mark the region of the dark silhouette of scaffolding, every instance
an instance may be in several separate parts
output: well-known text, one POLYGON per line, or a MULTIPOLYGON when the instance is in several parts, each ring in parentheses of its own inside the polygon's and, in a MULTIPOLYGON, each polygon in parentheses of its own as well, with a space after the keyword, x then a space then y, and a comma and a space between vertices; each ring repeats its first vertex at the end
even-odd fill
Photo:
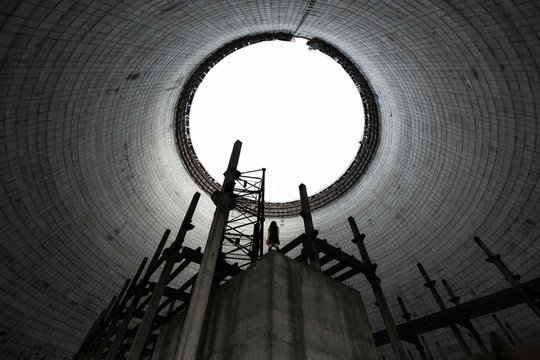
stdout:
MULTIPOLYGON (((195 193, 175 239, 166 248, 171 231, 166 230, 151 260, 144 258, 134 277, 126 281, 119 294, 114 296, 90 329, 74 359, 149 359, 153 355, 161 327, 176 316, 184 312, 186 316, 178 349, 183 352, 185 358, 194 358, 202 331, 208 300, 213 289, 241 273, 244 267, 259 259, 263 253, 264 217, 264 189, 265 169, 243 172, 236 171, 242 143, 237 141, 234 146, 222 189, 212 195, 216 210, 204 252, 182 245, 186 236, 194 227, 191 221, 201 194, 195 193)), ((447 281, 442 281, 453 306, 447 307, 436 288, 436 281, 431 279, 422 264, 416 264, 441 311, 412 320, 402 298, 398 298, 405 322, 396 326, 376 273, 377 264, 372 262, 364 243, 366 236, 360 232, 353 217, 349 218, 353 241, 357 245, 361 260, 319 238, 313 222, 305 185, 300 185, 301 211, 305 232, 287 244, 279 251, 341 282, 359 274, 363 274, 373 290, 386 329, 373 333, 376 346, 390 343, 397 359, 407 359, 401 340, 414 344, 422 359, 434 358, 423 334, 441 328, 450 327, 466 355, 472 352, 461 332, 461 328, 470 331, 469 335, 482 353, 488 350, 470 320, 475 318, 526 303, 535 315, 539 315, 540 279, 521 283, 519 275, 513 274, 503 262, 499 254, 493 254, 478 237, 473 238, 488 257, 486 261, 495 265, 510 284, 510 288, 462 303, 447 281)), ((508 323, 503 324, 497 316, 493 316, 512 344, 519 341, 508 323)), ((435 343, 440 352, 440 344, 435 343)))

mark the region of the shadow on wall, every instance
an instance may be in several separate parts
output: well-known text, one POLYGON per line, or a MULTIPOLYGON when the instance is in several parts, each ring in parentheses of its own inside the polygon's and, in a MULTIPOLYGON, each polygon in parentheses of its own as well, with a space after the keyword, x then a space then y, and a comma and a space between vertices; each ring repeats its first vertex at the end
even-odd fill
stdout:
POLYGON ((490 335, 490 341, 493 352, 461 358, 460 360, 536 360, 540 359, 540 342, 531 343, 519 346, 510 346, 505 343, 500 336, 493 332, 490 335))

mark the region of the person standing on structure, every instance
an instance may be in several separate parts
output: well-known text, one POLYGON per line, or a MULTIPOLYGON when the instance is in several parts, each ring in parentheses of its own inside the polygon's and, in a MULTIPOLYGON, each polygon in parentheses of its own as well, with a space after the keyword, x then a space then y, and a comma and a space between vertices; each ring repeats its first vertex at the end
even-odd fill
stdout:
POLYGON ((268 232, 268 240, 267 238, 268 251, 269 251, 273 248, 274 248, 279 251, 279 243, 280 245, 279 238, 279 229, 277 224, 276 221, 272 221, 269 227, 268 232))

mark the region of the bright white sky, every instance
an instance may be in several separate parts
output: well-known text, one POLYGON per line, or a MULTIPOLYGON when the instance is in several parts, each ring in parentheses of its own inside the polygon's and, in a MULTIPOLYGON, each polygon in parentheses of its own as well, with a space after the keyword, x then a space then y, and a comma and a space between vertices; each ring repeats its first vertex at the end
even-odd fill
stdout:
POLYGON ((351 163, 359 147, 364 128, 364 116, 361 98, 352 81, 345 71, 333 60, 319 51, 309 51, 304 38, 294 42, 272 41, 250 45, 231 54, 214 66, 206 76, 195 94, 190 115, 190 132, 196 154, 205 168, 218 182, 222 182, 233 144, 238 139, 243 143, 239 166, 240 172, 266 167, 266 187, 265 200, 272 202, 299 200, 298 184, 304 183, 310 196, 330 185, 342 175, 351 163))

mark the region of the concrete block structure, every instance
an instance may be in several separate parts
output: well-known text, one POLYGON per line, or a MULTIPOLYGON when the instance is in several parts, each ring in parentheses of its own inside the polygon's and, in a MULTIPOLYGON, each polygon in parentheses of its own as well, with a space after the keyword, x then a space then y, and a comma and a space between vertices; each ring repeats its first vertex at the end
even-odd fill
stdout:
MULTIPOLYGON (((207 326, 200 349, 200 359, 216 360, 223 359, 378 359, 371 329, 360 293, 307 266, 271 250, 259 261, 217 290, 207 316, 207 326)), ((173 319, 166 327, 156 349, 154 360, 174 359, 183 318, 173 319)))
MULTIPOLYGON (((58 360, 73 357, 98 314, 136 271, 142 259, 152 255, 166 227, 176 231, 194 193, 201 190, 189 175, 179 155, 175 131, 175 110, 181 92, 196 67, 223 45, 246 36, 268 32, 284 32, 307 38, 320 38, 346 55, 362 73, 375 93, 380 119, 380 141, 365 173, 344 195, 313 211, 313 222, 320 236, 349 254, 357 254, 346 218, 354 215, 371 256, 396 323, 402 321, 397 296, 404 300, 413 320, 439 310, 415 265, 421 262, 432 279, 446 279, 465 303, 510 286, 472 239, 478 235, 524 282, 540 277, 540 3, 535 0, 412 0, 392 1, 370 0, 257 0, 215 1, 205 0, 61 1, 15 0, 1 2, 0 16, 0 358, 58 360)), ((510 325, 513 336, 524 344, 540 338, 540 322, 524 304, 498 312, 501 323, 510 325)), ((204 192, 193 220, 194 227, 184 242, 193 248, 204 246, 214 209, 210 196, 204 192)), ((464 356, 449 328, 424 333, 433 357, 451 360, 464 356)), ((347 280, 348 285, 361 292, 373 331, 384 328, 369 284, 362 275, 347 280)), ((301 216, 275 217, 283 246, 304 231, 301 216)), ((490 315, 472 321, 485 340, 491 330, 504 335, 490 315)), ((380 358, 392 359, 389 346, 377 347, 380 358)), ((463 335, 474 352, 479 352, 467 333, 463 335)), ((405 342, 405 347, 418 357, 414 347, 405 342)), ((447 307, 452 304, 439 288, 447 307)))

